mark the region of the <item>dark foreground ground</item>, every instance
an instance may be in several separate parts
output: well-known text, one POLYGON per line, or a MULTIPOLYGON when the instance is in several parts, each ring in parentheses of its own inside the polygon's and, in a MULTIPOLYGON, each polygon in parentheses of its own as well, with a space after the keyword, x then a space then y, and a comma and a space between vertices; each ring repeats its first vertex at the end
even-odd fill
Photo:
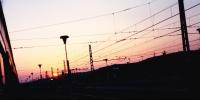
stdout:
POLYGON ((199 70, 200 64, 200 51, 193 51, 192 53, 186 54, 182 52, 159 56, 148 59, 138 63, 128 64, 114 65, 99 69, 92 72, 81 73, 73 74, 71 79, 67 76, 63 76, 58 79, 51 80, 49 79, 39 80, 34 82, 23 84, 14 88, 7 88, 3 94, 1 94, 3 99, 0 100, 12 100, 10 99, 17 100, 153 100, 200 100, 200 74, 199 70))

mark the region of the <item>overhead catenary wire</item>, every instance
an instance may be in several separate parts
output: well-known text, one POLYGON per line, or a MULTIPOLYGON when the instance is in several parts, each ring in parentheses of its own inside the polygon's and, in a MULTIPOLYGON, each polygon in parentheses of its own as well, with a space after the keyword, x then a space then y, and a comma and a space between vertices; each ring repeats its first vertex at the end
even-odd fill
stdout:
MULTIPOLYGON (((171 16, 156 23, 155 24, 143 29, 140 31, 136 32, 136 33, 121 39, 122 40, 124 40, 131 37, 144 31, 155 26, 168 20, 180 14, 178 13, 176 14, 175 14, 171 16)), ((108 45, 104 47, 93 52, 93 54, 94 54, 100 51, 112 46, 118 43, 121 43, 119 42, 115 42, 113 43, 108 45)), ((166 10, 176 5, 177 3, 174 4, 158 12, 149 17, 144 19, 145 20, 151 18, 152 16, 156 16, 154 15, 157 14, 161 13, 161 12, 166 10)), ((191 7, 190 7, 184 11, 187 11, 191 9, 200 5, 200 3, 199 3, 195 5, 191 7)), ((130 26, 124 29, 123 30, 130 28, 130 26)), ((178 31, 175 31, 171 33, 177 32, 178 31)), ((144 22, 142 21, 144 20, 140 21, 140 22, 144 22)), ((83 58, 85 58, 84 56, 83 58)))
MULTIPOLYGON (((171 46, 165 47, 159 49, 153 50, 147 52, 141 53, 136 55, 126 56, 128 58, 132 58, 132 60, 134 56, 134 59, 139 58, 142 56, 143 57, 150 55, 159 54, 163 53, 163 50, 167 52, 171 50, 178 50, 176 49, 168 49, 171 48, 176 48, 174 47, 178 48, 176 47, 181 48, 177 46, 182 46, 180 45, 181 43, 178 44, 175 44, 171 46)), ((81 64, 77 65, 79 66, 82 66, 88 63, 86 62, 81 64)), ((199 45, 200 47, 199 43, 195 43, 197 44, 193 44, 190 46, 194 46, 199 45)), ((190 42, 194 42, 195 41, 200 40, 200 39, 198 39, 194 40, 190 41, 190 42)))
MULTIPOLYGON (((146 51, 141 53, 128 56, 125 57, 129 58, 136 57, 141 57, 141 56, 145 57, 145 55, 148 56, 146 55, 151 55, 157 52, 162 53, 163 51, 167 51, 171 49, 169 48, 174 48, 182 45, 180 44, 182 43, 178 43, 176 44, 175 44, 168 46, 153 50, 146 51)), ((199 41, 200 39, 195 39, 190 41, 191 43, 197 41, 199 41)), ((199 43, 197 43, 190 46, 199 45, 200 47, 199 43)), ((171 41, 171 42, 175 42, 173 41, 175 40, 171 41)), ((98 60, 101 61, 101 59, 98 60)), ((105 57, 104 55, 103 57, 105 57)), ((111 53, 111 55, 112 55, 112 54, 111 53)))
MULTIPOLYGON (((180 14, 178 13, 176 14, 171 16, 165 19, 160 21, 155 24, 143 29, 142 30, 135 33, 131 35, 121 39, 122 40, 124 41, 125 40, 128 38, 129 38, 144 31, 152 27, 164 22, 180 14)), ((200 5, 200 3, 197 4, 185 10, 186 11, 187 11, 195 7, 200 5)), ((180 30, 181 29, 174 31, 167 34, 165 35, 168 35, 176 32, 180 30)), ((200 22, 198 22, 192 25, 189 26, 191 26, 195 25, 200 23, 200 22)), ((115 42, 118 43, 120 42, 115 42)), ((161 37, 160 35, 159 37, 161 37)), ((113 45, 112 43, 111 45, 113 45)), ((108 46, 110 46, 109 44, 108 46)), ((175 4, 174 3, 174 5, 175 5, 175 4)), ((162 10, 161 9, 161 11, 162 11, 162 10)), ((115 44, 115 43, 114 42, 114 44, 115 44)), ((106 46, 106 48, 107 48, 107 47, 106 46)))
MULTIPOLYGON (((124 50, 130 49, 130 47, 127 48, 125 48, 123 50, 120 50, 112 53, 109 53, 109 55, 111 55, 123 51, 124 50)), ((144 43, 150 43, 150 41, 155 40, 156 39, 149 40, 141 43, 141 44, 144 44, 144 43)), ((75 61, 78 61, 88 56, 84 56, 84 57, 82 57, 82 58, 75 61)), ((101 58, 106 56, 101 56, 101 58)), ((139 44, 138 44, 139 45, 139 44)), ((134 45, 135 46, 135 45, 134 45)), ((106 55, 107 56, 107 55, 106 55)))
MULTIPOLYGON (((141 43, 133 45, 134 46, 130 46, 117 51, 113 52, 114 53, 109 53, 109 55, 112 55, 123 51, 126 50, 128 50, 134 47, 136 47, 143 46, 141 44, 149 43, 155 40, 154 38, 156 37, 153 37, 149 40, 147 40, 141 43)), ((104 55, 106 56, 101 56, 103 57, 108 56, 108 55, 104 55)), ((170 31, 170 33, 171 33, 171 32, 170 31)))
MULTIPOLYGON (((187 11, 199 5, 200 5, 200 3, 197 4, 185 10, 186 11, 187 11)), ((166 36, 173 33, 177 32, 179 30, 176 30, 176 31, 168 33, 167 34, 166 36)), ((163 36, 159 36, 158 38, 165 37, 163 36)), ((198 24, 197 22, 196 24, 198 24)))
POLYGON ((178 4, 177 2, 165 8, 150 16, 134 24, 124 28, 119 32, 121 32, 128 29, 132 27, 145 21, 163 12, 167 10, 172 7, 173 7, 178 4))
MULTIPOLYGON (((175 34, 175 35, 171 35, 171 34, 175 33, 181 30, 179 29, 165 34, 163 35, 160 35, 160 36, 154 37, 153 39, 150 40, 148 40, 139 44, 137 44, 141 46, 141 44, 149 43, 155 40, 163 37, 166 37, 166 36, 177 36, 182 34, 175 34)), ((194 25, 199 24, 200 22, 196 22, 196 23, 190 25, 188 27, 194 26, 194 25)), ((115 54, 115 53, 121 52, 122 50, 117 51, 113 53, 109 53, 109 55, 115 54)), ((123 49, 123 50, 127 50, 130 49, 130 47, 123 49)), ((189 34, 198 34, 198 33, 189 33, 189 34)), ((135 45, 133 47, 135 47, 135 45)), ((125 41, 125 40, 122 40, 125 41)), ((121 41, 118 41, 121 42, 121 41)), ((105 56, 102 56, 105 57, 105 56)), ((127 40, 127 39, 126 39, 127 40)), ((131 48, 132 48, 132 47, 131 48)), ((106 55, 107 56, 107 55, 106 55)))
POLYGON ((176 14, 174 15, 169 17, 165 19, 160 21, 155 24, 143 29, 142 30, 130 35, 126 37, 121 39, 121 40, 118 41, 108 45, 105 47, 93 52, 93 54, 100 51, 112 46, 116 44, 124 41, 128 39, 128 38, 132 38, 131 37, 140 33, 144 31, 157 25, 170 19, 180 14, 176 14))
MULTIPOLYGON (((118 13, 120 12, 114 12, 116 13, 111 13, 113 14, 118 13)), ((126 10, 122 10, 124 11, 128 10, 127 8, 126 10)), ((106 39, 109 40, 111 38, 106 39)), ((111 35, 110 37, 112 37, 111 35)), ((30 48, 29 46, 28 48, 30 48)), ((85 55, 84 57, 86 57, 85 55)), ((20 48, 21 48, 21 47, 20 46, 20 48)), ((81 58, 82 58, 82 57, 81 56, 81 58)))
MULTIPOLYGON (((34 40, 44 40, 55 39, 59 39, 59 37, 46 37, 44 38, 26 38, 14 39, 10 40, 13 41, 28 41, 31 40, 29 41, 34 40)), ((112 33, 104 33, 100 34, 90 34, 82 35, 78 35, 70 36, 70 38, 78 38, 89 37, 93 37, 102 36, 109 35, 112 33)))
MULTIPOLYGON (((39 46, 25 47, 17 47, 13 49, 16 49, 29 48, 40 47, 44 47, 55 46, 57 45, 46 45, 44 46, 39 46)), ((191 7, 187 9, 186 10, 186 11, 191 9, 199 5, 199 3, 197 4, 196 5, 191 7)), ((123 40, 124 41, 127 39, 123 39, 121 40, 120 40, 114 43, 114 44, 120 42, 123 40)), ((196 14, 196 15, 190 17, 194 17, 200 14, 196 14)), ((103 48, 96 51, 97 52, 101 50, 103 50, 103 48)), ((108 47, 112 45, 114 45, 112 44, 110 45, 108 45, 108 47)), ((158 37, 162 37, 164 36, 160 36, 158 37)), ((85 57, 84 55, 83 59, 85 57)), ((197 24, 200 22, 196 23, 197 24)), ((192 26, 194 25, 189 25, 192 26)), ((40 38, 43 39, 45 38, 40 38)), ((171 17, 173 17, 172 15, 171 17)), ((153 24, 152 26, 154 26, 153 24)), ((177 29, 176 31, 178 31, 177 29)), ((166 35, 168 35, 167 33, 166 35)), ((157 36, 156 38, 158 38, 157 36)), ((161 22, 162 22, 162 21, 161 20, 161 22)), ((170 34, 170 33, 169 32, 169 34, 170 34)), ((81 58, 82 58, 82 57, 81 56, 81 58)))
MULTIPOLYGON (((136 33, 129 36, 121 39, 122 40, 124 40, 128 38, 133 36, 134 35, 138 34, 148 29, 161 23, 165 21, 178 15, 179 14, 175 14, 175 15, 167 18, 161 21, 159 21, 159 22, 144 29, 137 32, 136 33)), ((153 16, 154 16, 162 12, 162 11, 166 11, 165 10, 170 8, 171 7, 172 7, 177 4, 178 3, 174 4, 169 7, 165 8, 165 9, 158 12, 149 17, 144 19, 145 20, 140 21, 137 23, 135 23, 138 24, 152 17, 153 16)), ((94 51, 95 52, 99 52, 97 51, 103 50, 103 49, 113 45, 117 43, 118 43, 120 42, 116 42, 114 43, 113 43, 101 49, 94 51)), ((122 30, 120 31, 122 31, 126 29, 128 28, 126 28, 122 30)), ((120 41, 120 40, 119 39, 119 41, 120 41)), ((134 25, 135 25, 135 24, 134 24, 134 25)))
POLYGON ((28 31, 32 30, 45 28, 50 27, 61 25, 66 24, 72 23, 79 22, 83 21, 88 20, 94 19, 106 16, 111 16, 111 15, 120 13, 128 11, 134 9, 144 6, 150 3, 148 2, 146 3, 140 4, 135 6, 126 8, 118 11, 110 12, 112 13, 107 13, 99 15, 87 17, 74 20, 61 22, 59 23, 44 25, 38 26, 36 27, 26 28, 18 30, 11 31, 8 33, 15 33, 24 31, 28 31))
MULTIPOLYGON (((15 39, 11 40, 11 42, 22 41, 32 41, 41 40, 45 40, 58 39, 58 37, 49 37, 47 38, 27 38, 15 39)), ((150 32, 158 30, 172 30, 181 28, 179 27, 170 27, 164 28, 158 27, 160 28, 155 28, 152 30, 145 30, 149 32, 150 32)), ((90 36, 97 36, 97 35, 82 35, 84 36, 80 36, 70 37, 73 38, 81 38, 86 37, 86 38, 90 36)), ((139 31, 129 31, 125 32, 119 32, 123 34, 124 33, 125 33, 129 34, 134 33, 139 31)), ((194 26, 188 26, 188 28, 196 28, 200 27, 200 26, 196 26, 192 25, 194 26)), ((109 35, 112 33, 107 33, 109 34, 98 34, 99 37, 100 36, 109 35)), ((108 41, 114 41, 112 40, 107 39, 103 41, 107 41, 106 40, 108 41)), ((89 42, 85 42, 82 44, 87 43, 91 43, 89 42)), ((71 43, 74 44, 80 44, 78 43, 71 43)), ((145 38, 144 36, 143 38, 145 38)))
MULTIPOLYGON (((45 47, 56 47, 54 46, 58 47, 63 45, 61 44, 53 44, 55 45, 51 44, 53 45, 41 45, 31 46, 27 46, 15 47, 12 49, 21 49, 32 48, 45 47)), ((78 45, 92 43, 102 43, 107 41, 91 41, 89 42, 82 42, 72 43, 67 44, 69 45, 78 45)))
MULTIPOLYGON (((150 40, 145 41, 139 44, 135 45, 131 47, 125 48, 121 50, 111 53, 108 54, 110 55, 120 52, 124 50, 127 50, 137 46, 137 45, 141 46, 142 44, 149 43, 157 39, 162 38, 168 36, 178 36, 182 34, 180 34, 170 35, 177 32, 181 30, 179 29, 168 33, 166 33, 166 34, 155 37, 151 37, 153 38, 150 40)), ((190 25, 187 27, 193 26, 200 23, 200 22, 196 22, 196 23, 190 25)), ((197 33, 188 33, 191 34, 199 34, 197 33)), ((104 55, 103 57, 105 57, 104 55)), ((107 56, 107 55, 106 54, 106 56, 107 56)))
MULTIPOLYGON (((134 38, 132 36, 126 39, 123 39, 123 38, 120 40, 119 41, 115 41, 114 43, 120 43, 122 42, 131 39, 132 37, 133 39, 139 39, 139 38, 134 38)), ((161 37, 166 37, 166 36, 176 36, 176 35, 180 35, 180 34, 174 34, 174 35, 173 34, 169 34, 165 36, 159 36, 158 38, 161 38, 161 37)), ((178 29, 178 27, 171 27, 175 29, 175 28, 178 29)), ((137 32, 139 32, 138 30, 137 32)), ((119 31, 118 33, 120 33, 119 31)), ((140 38, 142 38, 141 36, 140 38)), ((102 51, 102 50, 99 50, 102 51)), ((155 27, 153 26, 153 27, 155 27)), ((153 24, 154 25, 154 24, 153 24)), ((167 29, 167 28, 166 28, 167 29)), ((169 28, 170 29, 170 28, 169 28)), ((103 42, 104 43, 104 42, 103 42)), ((104 49, 103 49, 104 50, 104 49)), ((87 55, 88 56, 88 55, 87 55)), ((85 57, 84 58, 85 58, 85 57)))
MULTIPOLYGON (((113 37, 113 35, 116 35, 118 32, 117 32, 114 30, 114 34, 112 34, 107 38, 106 41, 109 41, 113 37)), ((114 15, 115 15, 115 13, 113 13, 114 27, 115 27, 115 16, 114 15)), ((146 3, 146 5, 152 4, 151 3, 153 3, 153 1, 151 1, 151 2, 149 1, 148 3, 146 3)), ((94 50, 94 52, 97 52, 103 50, 103 49, 94 50)), ((107 46, 106 47, 109 47, 110 45, 113 45, 113 44, 111 44, 107 46)), ((100 47, 102 44, 97 46, 100 47)), ((154 0, 154 2, 158 0, 154 0)), ((119 31, 122 32, 123 30, 119 31)), ((148 17, 147 19, 149 19, 148 17)), ((145 21, 145 20, 144 20, 145 21)), ((141 22, 142 23, 142 22, 141 22)), ((104 47, 105 48, 105 47, 104 47)))
MULTIPOLYGON (((36 38, 24 39, 20 39, 10 40, 13 41, 28 40, 34 40, 49 39, 55 39, 59 37, 50 37, 48 38, 36 38)), ((72 38, 86 36, 91 36, 104 35, 108 35, 108 33, 104 33, 106 34, 93 34, 78 36, 72 36, 72 38)), ((147 18, 146 18, 143 20, 135 24, 133 25, 135 25, 144 21, 154 16, 155 16, 155 14, 151 16, 147 18)), ((159 12, 167 10, 167 8, 169 9, 169 7, 172 7, 176 5, 178 3, 176 3, 172 5, 160 11, 159 12)), ((186 10, 186 11, 191 9, 197 6, 199 6, 199 3, 187 9, 186 10)), ((187 19, 195 17, 200 15, 200 13, 194 15, 193 16, 187 17, 187 19)), ((170 29, 174 29, 172 28, 168 28, 162 29, 158 28, 153 30, 161 30, 170 29)), ((116 32, 119 33, 126 33, 139 32, 137 31, 134 31, 130 32, 116 32)))

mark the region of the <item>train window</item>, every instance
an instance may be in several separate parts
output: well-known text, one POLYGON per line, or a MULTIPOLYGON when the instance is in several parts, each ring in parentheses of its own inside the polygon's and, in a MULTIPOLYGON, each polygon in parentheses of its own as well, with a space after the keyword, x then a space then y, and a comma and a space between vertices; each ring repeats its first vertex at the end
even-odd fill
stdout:
POLYGON ((5 34, 3 30, 4 30, 3 27, 2 23, 0 23, 0 44, 1 42, 0 46, 1 44, 3 48, 5 51, 5 43, 3 39, 3 37, 4 39, 3 34, 5 34))
POLYGON ((0 80, 2 84, 5 84, 5 76, 4 67, 3 58, 1 54, 0 55, 0 72, 1 70, 0 75, 1 73, 0 78, 1 76, 0 80))

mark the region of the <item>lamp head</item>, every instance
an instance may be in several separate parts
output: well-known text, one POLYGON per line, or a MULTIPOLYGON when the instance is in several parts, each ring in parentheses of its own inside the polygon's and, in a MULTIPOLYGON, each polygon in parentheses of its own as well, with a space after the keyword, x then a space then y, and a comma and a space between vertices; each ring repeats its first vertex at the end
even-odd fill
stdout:
POLYGON ((38 64, 38 65, 41 69, 42 64, 38 64))
POLYGON ((64 43, 65 45, 66 43, 67 38, 69 38, 69 36, 68 35, 64 35, 59 37, 61 38, 59 39, 62 39, 64 43))

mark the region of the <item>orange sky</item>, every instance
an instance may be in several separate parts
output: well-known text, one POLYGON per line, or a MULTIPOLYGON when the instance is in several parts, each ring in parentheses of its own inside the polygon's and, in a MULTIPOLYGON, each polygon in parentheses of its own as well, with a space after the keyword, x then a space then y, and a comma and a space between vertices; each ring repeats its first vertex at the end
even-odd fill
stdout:
MULTIPOLYGON (((131 59, 110 61, 109 60, 108 64, 124 63, 130 60, 132 62, 138 61, 145 58, 153 56, 154 51, 158 55, 164 50, 171 52, 182 50, 181 44, 181 36, 168 36, 158 39, 152 39, 154 38, 178 29, 165 29, 170 28, 179 27, 179 16, 174 17, 162 23, 141 32, 138 32, 152 25, 177 13, 178 13, 178 6, 177 4, 164 11, 163 12, 148 19, 143 22, 140 21, 150 16, 167 7, 176 3, 176 0, 102 0, 62 0, 56 1, 42 0, 25 0, 17 1, 9 0, 3 1, 3 6, 12 46, 13 48, 14 57, 20 79, 23 80, 33 72, 36 79, 39 74, 38 64, 42 64, 42 71, 50 71, 52 66, 56 72, 56 68, 63 69, 63 60, 65 60, 65 55, 63 42, 58 38, 62 35, 69 35, 70 37, 67 41, 68 58, 69 58, 71 68, 89 68, 88 42, 96 42, 91 44, 92 46, 94 60, 111 59, 122 57, 126 57, 131 59), (126 39, 125 42, 121 40, 126 39), (136 33, 139 34, 132 35, 136 33)), ((186 12, 188 26, 200 21, 200 14, 198 16, 199 6, 186 12)), ((200 2, 198 0, 185 0, 185 8, 188 8, 200 2)), ((197 33, 196 28, 200 26, 197 24, 188 29, 189 33, 197 33)), ((105 66, 105 62, 95 62, 95 69, 105 66)), ((193 40, 200 38, 199 34, 189 34, 190 40, 193 40)), ((191 44, 192 49, 197 49, 199 46, 194 45, 200 42, 198 41, 193 41, 191 44)), ((176 32, 174 34, 178 34, 181 32, 176 32)))

